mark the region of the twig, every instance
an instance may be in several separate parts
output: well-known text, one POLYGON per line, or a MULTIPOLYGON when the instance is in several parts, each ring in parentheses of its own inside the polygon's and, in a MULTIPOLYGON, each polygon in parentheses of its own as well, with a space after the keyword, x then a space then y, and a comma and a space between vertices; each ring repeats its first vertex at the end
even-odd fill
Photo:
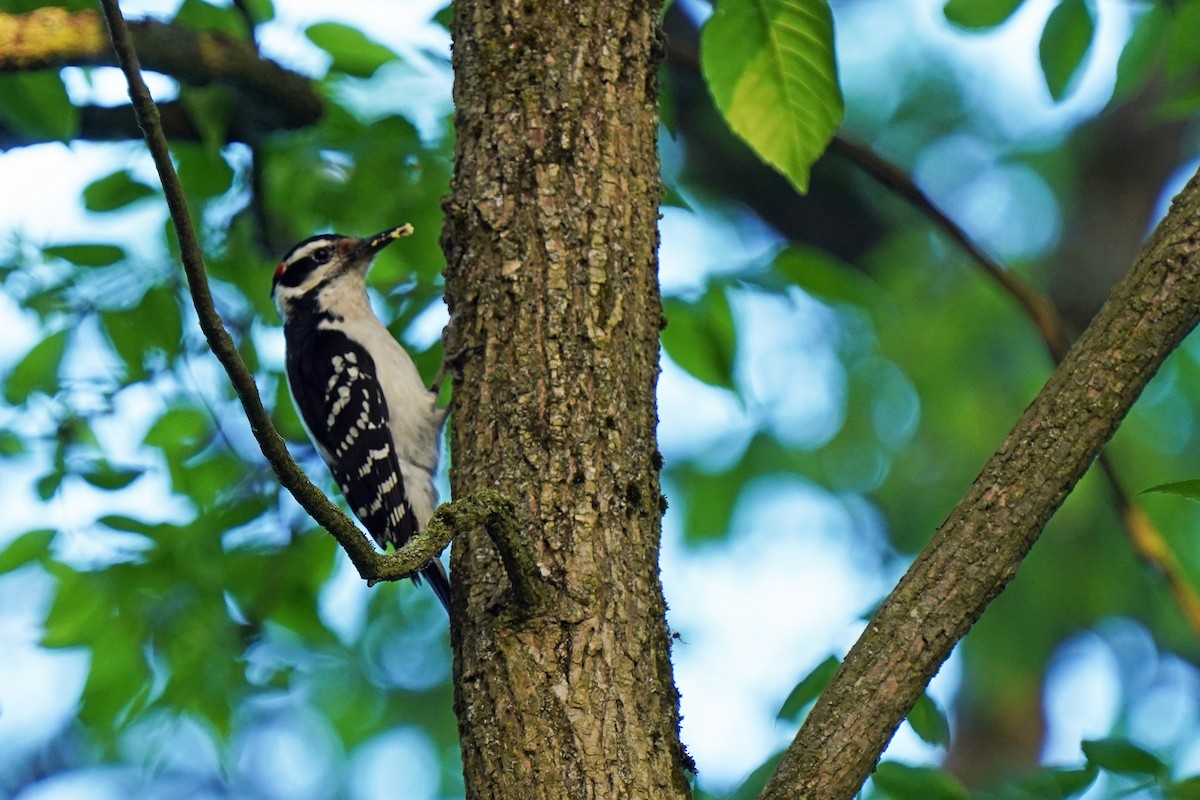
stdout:
POLYGON ((379 553, 351 520, 310 481, 292 458, 264 408, 253 377, 246 367, 214 306, 204 267, 202 255, 179 180, 172 163, 155 104, 141 76, 138 58, 116 0, 100 0, 116 55, 127 80, 131 101, 160 178, 180 247, 185 275, 201 328, 210 347, 228 375, 247 415, 253 435, 282 484, 313 519, 333 535, 348 555, 361 576, 369 581, 394 580, 412 575, 444 548, 449 539, 440 542, 430 533, 416 537, 395 553, 388 555, 379 553))
POLYGON ((882 185, 907 200, 964 250, 976 263, 1018 303, 1033 322, 1056 363, 1062 362, 1070 343, 1060 317, 1050 299, 1027 284, 1014 273, 1004 268, 973 241, 959 225, 942 211, 904 171, 884 159, 867 146, 836 135, 830 144, 830 150, 838 153, 862 169, 882 185))

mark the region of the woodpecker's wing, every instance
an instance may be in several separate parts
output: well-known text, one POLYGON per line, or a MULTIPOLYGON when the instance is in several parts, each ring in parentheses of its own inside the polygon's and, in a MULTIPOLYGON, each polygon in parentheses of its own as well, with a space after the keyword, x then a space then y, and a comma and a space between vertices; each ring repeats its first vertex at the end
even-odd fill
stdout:
POLYGON ((417 522, 408 501, 395 449, 388 427, 389 412, 375 376, 375 364, 368 352, 337 330, 315 329, 305 347, 288 347, 287 373, 295 402, 310 434, 332 472, 349 505, 381 547, 389 542, 399 548, 416 530, 417 522), (300 351, 305 354, 303 359, 293 356, 300 351))

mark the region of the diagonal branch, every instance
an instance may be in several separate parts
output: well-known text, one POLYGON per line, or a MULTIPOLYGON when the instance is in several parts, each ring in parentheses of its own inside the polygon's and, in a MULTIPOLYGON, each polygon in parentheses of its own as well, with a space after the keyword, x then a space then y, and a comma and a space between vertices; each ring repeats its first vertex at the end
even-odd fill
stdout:
POLYGON ((1200 320, 1200 174, 1196 175, 1176 199, 1133 267, 986 465, 970 489, 881 606, 804 723, 763 793, 762 799, 851 797, 860 788, 896 729, 953 648, 1013 576, 1051 516, 1095 458, 1163 361, 1200 320))
POLYGON ((394 554, 379 553, 349 518, 306 477, 292 458, 265 409, 251 373, 247 369, 213 304, 200 248, 178 178, 162 130, 157 109, 142 78, 137 54, 116 0, 101 0, 116 56, 128 82, 131 100, 159 175, 180 246, 182 261, 191 296, 204 334, 213 353, 224 367, 242 404, 256 440, 282 484, 317 522, 332 534, 347 553, 361 576, 370 582, 399 579, 413 575, 446 546, 457 530, 443 524, 414 537, 394 554))

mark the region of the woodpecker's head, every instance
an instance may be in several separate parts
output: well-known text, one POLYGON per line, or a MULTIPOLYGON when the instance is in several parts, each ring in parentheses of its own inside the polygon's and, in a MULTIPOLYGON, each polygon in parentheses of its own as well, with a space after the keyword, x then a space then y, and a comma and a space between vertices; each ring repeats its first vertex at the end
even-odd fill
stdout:
POLYGON ((271 294, 282 317, 286 320, 294 304, 303 297, 312 297, 328 287, 333 288, 348 278, 353 285, 345 288, 361 292, 366 272, 377 253, 396 239, 411 234, 414 228, 409 224, 404 224, 361 239, 337 234, 321 234, 302 241, 293 247, 277 265, 274 275, 271 294))

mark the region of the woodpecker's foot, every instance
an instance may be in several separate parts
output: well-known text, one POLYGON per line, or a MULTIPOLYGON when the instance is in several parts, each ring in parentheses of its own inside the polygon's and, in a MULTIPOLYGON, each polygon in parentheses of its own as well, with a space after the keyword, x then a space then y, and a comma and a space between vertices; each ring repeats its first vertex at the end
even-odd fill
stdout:
POLYGON ((447 353, 444 357, 430 389, 435 394, 439 394, 443 382, 448 373, 456 381, 462 380, 462 368, 470 358, 480 353, 485 349, 483 344, 461 348, 453 353, 447 353))

